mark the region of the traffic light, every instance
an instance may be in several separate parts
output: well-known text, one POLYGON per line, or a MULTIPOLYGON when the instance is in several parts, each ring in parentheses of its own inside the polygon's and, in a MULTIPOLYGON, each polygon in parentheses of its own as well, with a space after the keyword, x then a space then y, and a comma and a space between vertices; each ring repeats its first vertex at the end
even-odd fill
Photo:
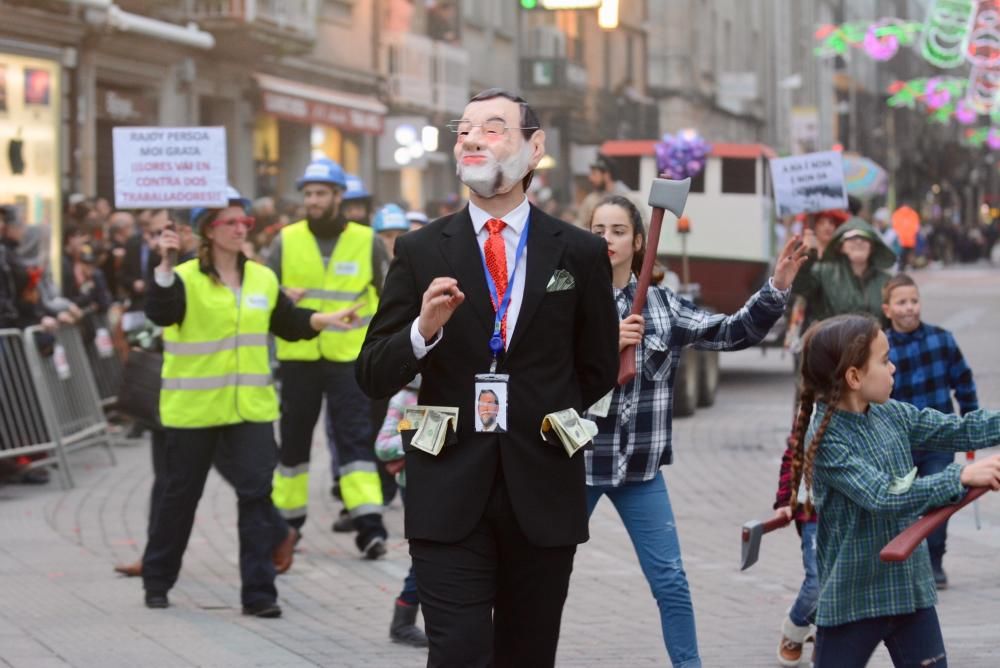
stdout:
POLYGON ((521 9, 528 10, 532 10, 537 8, 539 3, 538 0, 520 0, 520 5, 521 9))

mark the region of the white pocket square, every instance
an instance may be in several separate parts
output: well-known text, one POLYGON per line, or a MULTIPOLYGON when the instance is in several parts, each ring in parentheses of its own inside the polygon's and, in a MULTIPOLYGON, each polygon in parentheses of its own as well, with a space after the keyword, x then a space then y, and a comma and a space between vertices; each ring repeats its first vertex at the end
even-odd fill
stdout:
POLYGON ((546 292, 554 292, 570 290, 575 288, 575 280, 572 275, 568 271, 561 269, 557 269, 550 278, 546 287, 546 292))

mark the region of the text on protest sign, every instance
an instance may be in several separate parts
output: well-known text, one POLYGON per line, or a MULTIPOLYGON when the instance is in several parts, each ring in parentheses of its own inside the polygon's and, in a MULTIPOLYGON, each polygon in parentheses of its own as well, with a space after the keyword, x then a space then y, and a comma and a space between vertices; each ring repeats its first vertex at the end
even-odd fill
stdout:
POLYGON ((843 161, 842 154, 836 151, 828 151, 774 159, 770 160, 770 166, 778 215, 782 217, 802 213, 816 212, 833 209, 845 209, 847 205, 847 195, 844 183, 843 161))
POLYGON ((115 207, 120 208, 139 208, 162 207, 168 208, 223 207, 227 204, 227 172, 225 127, 114 127, 113 132, 115 191, 115 207))

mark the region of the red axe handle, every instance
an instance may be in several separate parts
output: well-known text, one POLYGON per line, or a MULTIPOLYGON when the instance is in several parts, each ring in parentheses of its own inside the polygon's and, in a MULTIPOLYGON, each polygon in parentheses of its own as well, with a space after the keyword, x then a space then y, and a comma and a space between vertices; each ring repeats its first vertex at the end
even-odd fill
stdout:
POLYGON ((901 532, 880 551, 880 559, 884 562, 900 562, 906 560, 923 540, 927 538, 934 530, 959 510, 977 499, 988 491, 988 487, 978 487, 970 490, 960 502, 938 508, 928 513, 901 532))
MULTIPOLYGON (((638 284, 631 311, 632 315, 641 314, 644 307, 649 286, 651 282, 653 269, 655 263, 664 213, 664 208, 655 207, 652 214, 645 255, 638 280, 638 284)), ((632 380, 636 376, 638 363, 636 347, 632 345, 620 351, 619 369, 617 381, 618 386, 622 386, 632 380)))
POLYGON ((763 533, 769 533, 772 531, 785 527, 791 523, 791 518, 778 517, 774 517, 762 523, 763 525, 763 533))

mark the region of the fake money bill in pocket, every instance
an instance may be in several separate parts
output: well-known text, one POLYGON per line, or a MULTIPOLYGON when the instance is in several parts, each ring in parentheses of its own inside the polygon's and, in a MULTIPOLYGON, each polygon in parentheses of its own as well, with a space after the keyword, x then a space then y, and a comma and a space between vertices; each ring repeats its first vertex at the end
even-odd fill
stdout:
POLYGON ((412 429, 417 430, 410 443, 414 447, 435 456, 442 450, 447 435, 447 429, 450 423, 453 432, 457 431, 458 409, 453 407, 427 406, 414 406, 405 410, 399 426, 399 430, 412 429))
POLYGON ((550 433, 554 432, 570 458, 582 447, 592 441, 593 437, 597 435, 598 431, 597 425, 592 421, 581 418, 575 409, 570 408, 546 415, 543 419, 540 433, 543 439, 550 441, 550 433))

